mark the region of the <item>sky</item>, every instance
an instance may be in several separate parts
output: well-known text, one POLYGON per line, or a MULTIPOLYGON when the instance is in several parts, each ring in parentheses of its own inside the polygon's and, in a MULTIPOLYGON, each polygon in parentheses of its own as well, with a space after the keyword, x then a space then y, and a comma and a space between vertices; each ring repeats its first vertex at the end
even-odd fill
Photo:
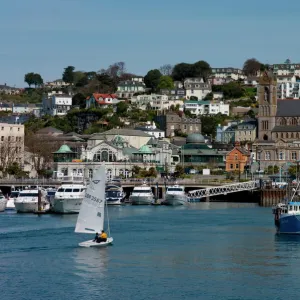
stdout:
POLYGON ((25 87, 24 75, 29 72, 40 73, 45 82, 61 78, 63 69, 70 65, 81 71, 97 71, 119 61, 125 61, 128 72, 144 76, 149 70, 157 68, 164 64, 176 64, 182 62, 193 63, 200 60, 205 60, 213 67, 242 67, 246 59, 253 57, 264 63, 283 63, 288 57, 293 62, 300 62, 300 44, 297 32, 300 7, 300 0, 289 0, 285 3, 278 0, 186 0, 64 0, 0 0, 0 32, 1 36, 0 51, 0 85, 5 83, 10 86, 25 87))

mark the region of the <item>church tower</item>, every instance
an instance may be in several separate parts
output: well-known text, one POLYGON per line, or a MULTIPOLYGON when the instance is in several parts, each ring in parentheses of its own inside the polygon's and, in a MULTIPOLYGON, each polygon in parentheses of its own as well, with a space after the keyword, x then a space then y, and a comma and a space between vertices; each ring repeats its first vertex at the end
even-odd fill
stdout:
POLYGON ((259 79, 258 92, 259 113, 258 114, 258 140, 263 141, 272 140, 271 133, 272 130, 275 126, 275 119, 277 111, 277 83, 276 78, 273 73, 269 71, 265 71, 259 79))

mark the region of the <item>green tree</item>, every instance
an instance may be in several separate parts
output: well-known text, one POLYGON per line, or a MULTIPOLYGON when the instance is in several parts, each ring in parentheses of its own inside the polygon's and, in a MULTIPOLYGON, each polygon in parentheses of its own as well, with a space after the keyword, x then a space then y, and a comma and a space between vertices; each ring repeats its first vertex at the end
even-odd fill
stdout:
POLYGON ((129 107, 128 103, 127 103, 124 101, 120 101, 117 105, 117 114, 120 116, 126 116, 127 114, 127 113, 129 107))
POLYGON ((86 98, 82 93, 78 93, 74 95, 72 99, 72 105, 75 106, 80 106, 80 108, 85 108, 86 106, 86 98))
POLYGON ((175 168, 175 171, 178 175, 178 177, 182 176, 184 173, 184 168, 181 164, 177 164, 175 168))
POLYGON ((88 82, 88 79, 86 73, 85 73, 81 71, 75 71, 73 74, 73 82, 76 87, 81 87, 85 86, 88 82))
POLYGON ((144 79, 145 85, 146 83, 146 87, 151 88, 152 91, 156 91, 162 75, 158 69, 153 69, 155 70, 150 70, 146 75, 144 79))
POLYGON ((33 85, 35 81, 34 79, 34 75, 36 75, 32 72, 25 74, 24 80, 29 86, 30 88, 31 86, 32 85, 33 85))
POLYGON ((157 85, 158 90, 163 89, 174 89, 174 83, 172 77, 165 75, 166 76, 161 76, 159 80, 158 87, 157 85))
POLYGON ((136 165, 135 164, 132 168, 132 172, 133 176, 138 176, 141 170, 141 167, 140 167, 136 165))
POLYGON ((35 87, 37 86, 41 86, 43 84, 43 80, 40 74, 34 73, 33 76, 33 82, 34 80, 33 85, 34 83, 35 87))
POLYGON ((180 63, 176 65, 175 65, 173 69, 172 76, 174 80, 181 81, 183 82, 185 78, 189 77, 193 77, 193 66, 192 64, 184 63, 180 63))
POLYGON ((243 66, 243 72, 248 76, 257 76, 258 73, 261 69, 262 65, 258 60, 254 58, 251 58, 246 60, 243 66))
POLYGON ((147 177, 157 177, 157 171, 154 167, 150 167, 147 173, 147 177))
POLYGON ((203 100, 213 100, 213 93, 211 92, 209 93, 205 96, 203 100))
POLYGON ((73 66, 69 66, 65 68, 63 73, 62 76, 62 80, 67 83, 72 84, 74 83, 74 75, 75 71, 74 73, 75 67, 73 66))
POLYGON ((197 62, 192 65, 192 73, 193 77, 199 77, 203 78, 205 82, 207 81, 209 76, 210 76, 212 71, 210 65, 205 61, 202 60, 197 62))

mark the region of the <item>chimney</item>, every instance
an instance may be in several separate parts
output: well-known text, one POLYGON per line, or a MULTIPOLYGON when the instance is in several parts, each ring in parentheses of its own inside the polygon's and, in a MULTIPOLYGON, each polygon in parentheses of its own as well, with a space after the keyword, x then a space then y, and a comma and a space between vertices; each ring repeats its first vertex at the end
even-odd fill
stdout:
POLYGON ((240 142, 238 141, 235 142, 235 147, 240 147, 240 142))

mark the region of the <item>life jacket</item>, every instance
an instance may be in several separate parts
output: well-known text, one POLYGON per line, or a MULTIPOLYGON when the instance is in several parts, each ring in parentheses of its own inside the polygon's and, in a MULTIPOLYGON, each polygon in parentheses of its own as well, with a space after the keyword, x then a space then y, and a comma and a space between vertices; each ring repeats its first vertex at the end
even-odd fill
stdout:
POLYGON ((107 239, 107 235, 104 231, 104 233, 102 233, 100 237, 103 238, 107 239))

